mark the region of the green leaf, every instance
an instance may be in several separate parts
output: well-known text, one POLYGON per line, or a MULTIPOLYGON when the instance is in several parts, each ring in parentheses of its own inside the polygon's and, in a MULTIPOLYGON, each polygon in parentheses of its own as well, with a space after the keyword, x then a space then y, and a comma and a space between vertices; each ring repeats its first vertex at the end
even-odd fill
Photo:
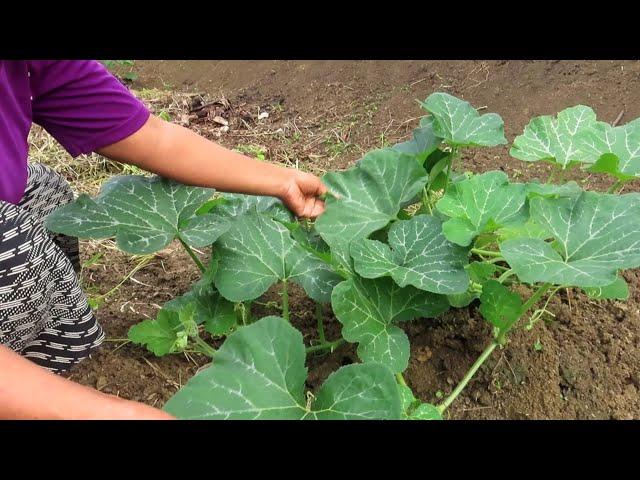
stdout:
POLYGON ((376 362, 384 364, 395 373, 402 372, 407 368, 409 356, 409 342, 405 333, 393 323, 423 317, 435 317, 448 309, 448 304, 445 297, 426 292, 410 287, 401 288, 389 278, 370 280, 361 279, 356 277, 338 284, 334 289, 332 295, 332 308, 337 318, 343 326, 342 335, 346 341, 359 344, 357 351, 360 359, 365 362, 376 362))
POLYGON ((596 113, 589 107, 579 105, 563 110, 557 114, 557 119, 550 116, 540 116, 532 119, 526 127, 522 135, 516 137, 510 151, 510 155, 518 159, 526 161, 536 161, 543 160, 555 163, 565 168, 574 163, 583 162, 590 163, 594 161, 593 156, 583 150, 581 138, 585 131, 596 124, 596 113))
POLYGON ((280 200, 274 197, 239 194, 224 194, 224 202, 215 208, 215 213, 222 216, 236 219, 248 213, 262 213, 271 218, 281 222, 293 222, 293 215, 280 200))
POLYGON ((501 252, 522 281, 529 283, 546 282, 558 285, 585 287, 603 287, 611 284, 616 280, 619 269, 640 267, 640 195, 635 193, 618 196, 585 191, 580 196, 556 199, 539 197, 530 200, 530 213, 533 220, 551 233, 555 239, 554 245, 539 239, 514 239, 503 242, 500 246, 501 252))
POLYGON ((404 420, 441 420, 442 417, 436 406, 420 402, 413 394, 410 387, 398 384, 398 388, 401 400, 402 418, 404 420))
POLYGON ((427 117, 424 122, 421 122, 421 126, 414 131, 411 140, 394 145, 392 149, 396 151, 414 156, 422 164, 437 148, 443 140, 434 134, 431 118, 427 117))
POLYGON ((483 290, 480 298, 481 304, 479 310, 484 318, 497 329, 496 336, 498 339, 503 338, 513 325, 520 317, 522 313, 523 305, 521 298, 518 294, 511 291, 496 280, 488 280, 483 286, 483 290))
POLYGON ((467 102, 445 93, 433 93, 421 105, 434 117, 433 128, 435 135, 444 139, 447 144, 454 146, 495 146, 507 143, 504 133, 504 126, 502 118, 494 113, 481 114, 467 102))
POLYGON ((392 373, 382 365, 372 364, 351 365, 342 368, 330 376, 319 390, 315 401, 307 405, 304 389, 307 373, 305 366, 305 348, 301 333, 280 317, 266 317, 231 334, 214 356, 212 365, 194 376, 185 386, 168 401, 163 409, 180 419, 314 419, 400 419, 400 399, 392 373))
POLYGON ((158 314, 157 319, 149 320, 145 320, 131 327, 128 333, 128 337, 133 343, 146 346, 146 348, 157 356, 162 356, 179 351, 186 347, 186 333, 178 312, 161 310, 158 314))
POLYGON ((562 185, 558 185, 542 183, 532 182, 526 184, 528 195, 531 198, 535 196, 554 197, 561 197, 574 196, 580 194, 582 191, 581 187, 573 180, 562 185))
POLYGON ((424 186, 427 179, 425 170, 412 156, 391 150, 376 150, 363 157, 355 167, 340 173, 327 173, 322 179, 332 193, 326 200, 326 211, 316 220, 315 227, 318 232, 331 248, 333 253, 346 265, 349 261, 349 242, 367 237, 372 233, 385 227, 388 223, 396 218, 403 204, 413 199, 424 186))
POLYGON ((499 269, 493 264, 481 262, 475 262, 469 263, 467 270, 472 280, 477 283, 483 283, 487 280, 491 278, 499 269))
POLYGON ((600 299, 610 299, 627 300, 629 296, 629 287, 625 280, 619 275, 612 284, 601 287, 584 288, 585 293, 591 298, 600 299))
POLYGON ((157 177, 127 176, 117 176, 106 182, 95 200, 83 194, 77 200, 58 209, 46 219, 46 225, 48 229, 57 233, 84 238, 107 238, 116 237, 119 248, 128 253, 135 254, 149 254, 163 249, 173 240, 179 237, 191 246, 202 247, 213 243, 228 227, 225 220, 210 215, 196 216, 196 210, 213 195, 213 190, 201 188, 189 187, 157 177))
POLYGON ((443 232, 447 239, 459 245, 468 246, 477 235, 494 231, 501 227, 524 223, 527 219, 525 204, 527 195, 527 187, 522 184, 509 184, 507 176, 503 171, 491 171, 451 185, 444 197, 439 200, 436 206, 439 211, 452 218, 443 224, 443 232))
POLYGON ((272 285, 279 281, 294 281, 302 286, 310 297, 319 302, 329 302, 332 289, 342 279, 328 265, 296 243, 286 226, 264 215, 253 212, 245 214, 234 222, 229 230, 219 238, 215 245, 215 257, 218 262, 218 267, 215 277, 215 286, 225 298, 234 302, 238 302, 256 299, 266 292, 272 285))
POLYGON ((193 318, 197 325, 204 324, 206 331, 215 336, 227 335, 237 324, 237 318, 234 304, 222 297, 214 287, 211 279, 205 278, 193 285, 192 289, 183 295, 173 299, 163 305, 163 310, 169 310, 179 313, 187 308, 193 308, 193 318))
POLYGON ((640 118, 623 126, 614 127, 604 122, 598 122, 582 133, 579 139, 581 149, 588 154, 590 158, 596 161, 589 171, 601 173, 609 173, 621 180, 628 180, 640 176, 640 118))
POLYGON ((468 258, 466 249, 452 244, 444 237, 440 220, 430 215, 418 215, 409 220, 395 222, 391 227, 388 234, 389 245, 375 240, 362 239, 351 244, 351 252, 356 272, 366 278, 377 278, 390 275, 400 287, 411 285, 422 290, 442 294, 464 293, 469 285, 469 277, 464 268, 468 258))

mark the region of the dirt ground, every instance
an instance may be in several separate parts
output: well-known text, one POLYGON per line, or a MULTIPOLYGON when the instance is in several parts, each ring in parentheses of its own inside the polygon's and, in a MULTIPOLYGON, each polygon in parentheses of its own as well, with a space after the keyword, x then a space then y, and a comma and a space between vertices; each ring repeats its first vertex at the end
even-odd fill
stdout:
MULTIPOLYGON (((138 61, 133 68, 139 77, 131 84, 134 90, 157 88, 171 92, 202 93, 204 98, 181 110, 169 110, 172 118, 227 146, 263 152, 265 158, 315 172, 347 168, 368 150, 406 138, 422 113, 417 103, 435 91, 446 91, 503 116, 506 136, 510 143, 532 116, 556 113, 563 108, 582 103, 593 107, 601 120, 612 122, 622 111, 621 124, 640 116, 640 62, 597 61, 432 61, 312 61, 138 61), (223 134, 214 116, 221 116, 229 121, 229 130, 223 134), (270 113, 267 119, 257 120, 261 112, 270 113)), ((593 302, 575 291, 555 298, 549 306, 556 319, 537 323, 532 331, 518 330, 504 350, 496 351, 448 412, 452 419, 640 419, 640 292, 637 270, 626 273, 631 292, 629 302, 593 302)), ((72 371, 70 378, 105 391, 160 407, 206 360, 193 354, 156 358, 139 347, 125 343, 128 327, 145 318, 152 317, 164 302, 187 290, 199 274, 177 244, 173 245, 122 285, 96 312, 109 337, 103 348, 72 371)), ((412 343, 411 361, 405 377, 420 399, 433 402, 451 390, 490 340, 490 330, 473 305, 435 320, 419 320, 404 325, 412 343)), ((101 251, 105 257, 85 269, 82 277, 88 292, 107 292, 122 280, 137 262, 113 249, 108 242, 84 242, 84 260, 101 251)), ((508 146, 471 152, 462 158, 465 169, 477 172, 500 168, 519 180, 545 176, 545 166, 525 164, 509 157, 508 146)), ((354 347, 346 344, 331 355, 310 357, 309 388, 315 387, 339 366, 356 360, 354 347)), ((299 294, 293 294, 292 319, 310 340, 315 335, 312 305, 299 294)), ((608 182, 578 173, 574 178, 594 189, 604 190, 608 182)), ((327 339, 339 337, 340 325, 333 317, 328 321, 327 339)), ((257 306, 255 314, 272 313, 265 307, 257 306)))

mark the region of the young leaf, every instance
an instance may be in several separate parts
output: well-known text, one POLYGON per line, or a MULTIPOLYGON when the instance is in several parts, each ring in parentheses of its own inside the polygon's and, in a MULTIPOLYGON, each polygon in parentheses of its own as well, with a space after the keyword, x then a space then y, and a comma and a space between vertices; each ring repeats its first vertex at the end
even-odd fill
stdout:
POLYGON ((196 210, 211 197, 213 190, 201 188, 189 187, 157 177, 150 178, 139 176, 116 176, 105 183, 95 200, 83 194, 77 200, 58 209, 46 219, 46 224, 48 229, 57 233, 84 238, 105 238, 116 237, 119 248, 131 254, 148 254, 161 250, 178 237, 194 247, 201 247, 212 243, 228 228, 226 220, 210 215, 196 216, 196 210))
POLYGON ((416 399, 409 386, 403 385, 398 385, 401 400, 402 416, 402 420, 441 420, 442 416, 438 410, 434 405, 423 403, 416 399))
POLYGON ((531 182, 526 184, 526 188, 530 199, 535 196, 554 197, 571 197, 580 194, 582 191, 581 187, 573 180, 562 185, 547 184, 543 183, 531 182))
POLYGON ((377 278, 390 275, 400 287, 411 285, 422 290, 442 294, 465 293, 469 283, 469 277, 464 268, 468 258, 466 249, 450 243, 443 235, 441 221, 434 217, 427 215, 418 215, 409 220, 395 222, 391 227, 388 234, 389 246, 376 240, 362 239, 351 244, 351 254, 356 272, 366 278, 377 278))
POLYGON ((627 300, 629 296, 629 287, 625 280, 619 275, 612 284, 601 287, 584 288, 585 293, 591 298, 600 299, 610 299, 627 300))
POLYGON ((474 237, 482 233, 494 231, 503 226, 525 223, 527 219, 525 204, 527 196, 527 187, 522 184, 509 184, 507 176, 503 171, 491 171, 451 185, 445 196, 439 200, 436 206, 439 211, 452 218, 444 223, 443 228, 444 234, 448 240, 459 245, 466 246, 470 245, 474 237))
POLYGON ((640 118, 623 126, 614 127, 604 122, 598 122, 581 134, 579 140, 581 149, 588 154, 590 158, 595 159, 595 163, 589 170, 593 172, 608 173, 622 180, 629 180, 640 175, 640 118))
POLYGON ((496 280, 488 280, 483 286, 482 293, 480 297, 481 304, 479 310, 483 317, 497 329, 496 338, 501 339, 510 330, 513 325, 520 317, 522 313, 523 304, 520 296, 516 293, 512 292, 496 280))
POLYGON ((580 162, 590 163, 594 160, 593 155, 581 149, 581 137, 585 131, 596 124, 596 114, 591 108, 579 105, 559 112, 556 120, 551 116, 540 116, 532 119, 526 127, 522 135, 516 137, 510 151, 510 155, 518 159, 526 161, 536 161, 543 160, 555 163, 565 168, 573 163, 580 162))
POLYGON ((193 318, 196 324, 205 324, 205 330, 215 336, 227 335, 237 324, 237 318, 234 304, 222 297, 214 287, 211 279, 204 278, 192 286, 192 289, 183 295, 175 298, 164 304, 162 309, 179 313, 183 311, 187 308, 193 308, 193 318))
POLYGON ((376 362, 384 364, 395 373, 402 372, 407 368, 409 356, 409 343, 406 334, 393 323, 421 317, 435 317, 448 309, 448 304, 445 297, 409 287, 401 288, 389 278, 382 278, 374 280, 364 280, 356 277, 338 284, 334 289, 332 295, 332 305, 334 313, 343 326, 342 335, 348 342, 359 343, 357 351, 360 359, 365 362, 376 362))
POLYGON ((291 238, 289 230, 282 224, 264 215, 253 212, 243 215, 234 222, 228 231, 219 238, 215 245, 215 257, 219 263, 215 278, 215 285, 225 298, 234 302, 252 300, 261 296, 276 282, 292 280, 300 284, 311 298, 319 302, 329 302, 332 289, 341 279, 331 268, 318 258, 305 250, 291 238))
POLYGON ((133 343, 146 346, 146 348, 157 356, 163 356, 178 351, 186 347, 186 342, 187 336, 182 323, 178 312, 161 310, 158 314, 157 319, 149 320, 145 320, 131 327, 128 333, 128 337, 133 343))
POLYGON ((433 127, 435 135, 442 137, 447 144, 454 146, 495 146, 507 143, 504 133, 504 126, 502 118, 494 113, 481 114, 467 102, 446 93, 432 93, 421 106, 433 115, 433 127))
POLYGON ((546 282, 558 285, 585 287, 602 287, 612 284, 616 279, 618 270, 640 267, 640 195, 635 193, 618 196, 585 191, 580 196, 558 199, 538 197, 530 200, 530 213, 533 220, 551 233, 555 239, 555 247, 539 239, 514 239, 503 242, 500 246, 501 252, 522 281, 529 283, 546 282))
POLYGON ((361 238, 366 238, 372 233, 383 228, 392 220, 396 218, 403 204, 413 199, 424 186, 427 179, 425 170, 412 156, 391 150, 377 150, 366 154, 355 167, 340 173, 327 173, 324 177, 324 182, 333 194, 326 199, 326 211, 315 222, 315 228, 331 248, 333 253, 345 263, 349 262, 349 242, 361 238))
POLYGON ((231 334, 214 356, 212 365, 194 376, 185 386, 168 401, 163 409, 181 419, 335 419, 400 419, 400 400, 393 374, 382 365, 372 364, 351 365, 342 368, 330 376, 318 392, 315 401, 308 407, 304 393, 307 371, 305 367, 305 349, 301 333, 280 317, 266 317, 231 334))

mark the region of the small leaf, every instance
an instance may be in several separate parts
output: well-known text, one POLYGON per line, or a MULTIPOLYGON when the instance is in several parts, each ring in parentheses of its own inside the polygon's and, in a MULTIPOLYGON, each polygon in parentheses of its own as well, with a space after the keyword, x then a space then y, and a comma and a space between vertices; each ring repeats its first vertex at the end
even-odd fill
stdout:
POLYGON ((160 311, 158 314, 157 319, 151 320, 145 320, 131 327, 128 333, 128 337, 133 343, 146 346, 146 348, 157 356, 163 356, 180 350, 187 345, 179 345, 180 341, 179 333, 185 331, 180 319, 179 313, 172 311, 160 311))
POLYGON ((422 403, 416 408, 408 418, 410 420, 442 420, 442 416, 436 406, 426 403, 422 403))
POLYGON ((449 145, 458 146, 495 146, 507 143, 504 133, 504 126, 502 118, 494 113, 481 114, 467 102, 445 93, 433 93, 421 105, 434 117, 433 128, 435 135, 444 139, 449 145))
POLYGON ((589 107, 578 105, 559 112, 556 119, 551 116, 540 116, 532 119, 526 127, 522 135, 516 137, 510 151, 510 155, 518 159, 526 161, 536 161, 543 160, 555 163, 565 168, 574 163, 583 162, 591 163, 595 160, 592 154, 585 152, 582 148, 581 138, 585 131, 596 124, 596 113, 589 107))
POLYGON ((507 176, 503 171, 491 171, 451 185, 444 197, 439 200, 436 206, 439 211, 452 218, 444 223, 443 228, 444 234, 448 240, 463 246, 468 246, 477 235, 494 231, 498 228, 525 223, 527 219, 525 204, 527 196, 527 190, 524 184, 509 184, 507 176))
POLYGON ((483 317, 497 329, 497 339, 503 338, 522 314, 523 303, 519 295, 511 291, 500 283, 494 280, 489 280, 483 286, 483 290, 480 298, 481 304, 479 310, 483 317))

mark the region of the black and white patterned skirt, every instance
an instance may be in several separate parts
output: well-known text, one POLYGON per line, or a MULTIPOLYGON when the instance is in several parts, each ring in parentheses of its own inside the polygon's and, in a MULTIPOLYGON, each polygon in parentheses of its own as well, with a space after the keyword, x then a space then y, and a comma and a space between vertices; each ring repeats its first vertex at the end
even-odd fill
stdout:
POLYGON ((80 269, 78 240, 46 231, 42 223, 48 214, 60 206, 73 200, 73 194, 67 182, 50 168, 39 164, 30 164, 28 185, 24 196, 18 207, 0 200, 0 343, 21 354, 39 365, 56 373, 62 373, 84 358, 103 341, 104 335, 93 314, 81 289, 77 274, 80 269))

